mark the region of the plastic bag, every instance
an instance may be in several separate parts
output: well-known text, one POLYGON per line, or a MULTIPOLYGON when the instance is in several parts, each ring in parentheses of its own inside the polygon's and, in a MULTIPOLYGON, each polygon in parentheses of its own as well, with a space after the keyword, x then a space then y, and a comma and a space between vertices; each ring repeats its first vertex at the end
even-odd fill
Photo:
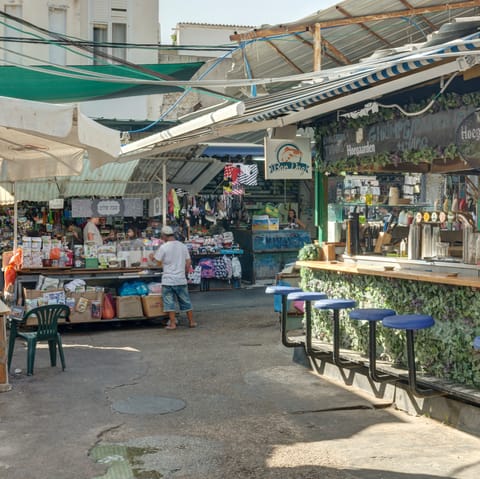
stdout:
POLYGON ((23 252, 22 248, 18 247, 13 255, 9 260, 9 264, 14 266, 15 269, 20 269, 22 268, 23 260, 23 252))
POLYGON ((110 293, 106 293, 108 294, 105 294, 103 300, 102 315, 102 319, 112 319, 115 317, 116 313, 112 295, 110 293))
POLYGON ((119 287, 118 291, 118 295, 121 296, 126 296, 137 295, 137 291, 135 287, 132 283, 124 283, 119 287))
POLYGON ((4 287, 5 291, 13 291, 13 287, 16 279, 16 270, 13 264, 9 264, 5 269, 4 274, 4 287))
POLYGON ((241 278, 242 274, 242 269, 241 264, 239 258, 235 256, 235 257, 232 258, 232 274, 233 278, 237 278, 237 279, 241 278))
POLYGON ((142 296, 144 295, 148 295, 149 291, 147 284, 143 282, 139 281, 129 282, 123 283, 120 287, 118 292, 119 296, 125 296, 138 295, 142 296))
POLYGON ((61 252, 60 248, 56 247, 52 247, 50 251, 50 259, 53 260, 60 260, 61 252))
POLYGON ((149 282, 148 285, 149 294, 161 294, 162 290, 161 286, 161 282, 149 282))

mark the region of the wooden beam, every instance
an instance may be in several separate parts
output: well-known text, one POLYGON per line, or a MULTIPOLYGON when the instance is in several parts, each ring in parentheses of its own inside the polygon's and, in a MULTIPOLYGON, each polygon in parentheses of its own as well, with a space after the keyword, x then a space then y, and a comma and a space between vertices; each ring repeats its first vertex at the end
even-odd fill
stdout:
MULTIPOLYGON (((332 44, 323 38, 322 37, 321 41, 323 49, 322 50, 323 55, 326 56, 339 65, 344 65, 351 64, 351 61, 339 50, 332 44), (329 50, 333 52, 333 55, 328 53, 326 50, 329 50)), ((300 35, 296 33, 297 34, 293 34, 294 38, 313 49, 314 48, 313 43, 307 40, 300 35)))
POLYGON ((444 160, 440 159, 438 160, 434 160, 431 165, 430 172, 433 173, 441 173, 456 172, 472 170, 472 167, 462 159, 458 157, 454 159, 450 160, 444 160))
MULTIPOLYGON (((383 43, 390 47, 393 45, 384 38, 379 35, 370 28, 363 23, 359 23, 358 25, 369 34, 374 36, 375 37, 383 43)), ((345 9, 339 5, 335 8, 348 18, 353 18, 353 15, 352 15, 345 9)))
MULTIPOLYGON (((435 24, 434 24, 427 18, 423 15, 421 15, 422 20, 425 21, 433 31, 437 30, 437 28, 435 24)), ((406 8, 410 9, 415 8, 406 0, 399 0, 406 8)))
POLYGON ((314 27, 314 41, 313 46, 314 44, 313 57, 313 71, 320 71, 321 69, 321 27, 317 22, 314 27))
POLYGON ((358 172, 369 173, 398 173, 402 172, 419 173, 426 173, 430 172, 430 166, 428 163, 424 163, 414 164, 406 162, 401 162, 396 165, 392 163, 383 166, 369 165, 359 165, 357 169, 358 172))
POLYGON ((269 40, 267 40, 267 44, 273 49, 274 49, 279 56, 289 65, 296 71, 299 73, 304 73, 304 71, 299 67, 288 57, 274 44, 269 40))
MULTIPOLYGON (((408 16, 422 15, 432 13, 469 8, 480 7, 480 0, 471 0, 469 1, 443 4, 426 7, 410 8, 402 10, 354 17, 320 21, 319 24, 321 28, 335 27, 369 22, 374 21, 386 20, 408 16)), ((236 41, 243 41, 266 37, 291 33, 302 33, 314 30, 314 24, 306 23, 294 23, 284 26, 283 25, 262 29, 255 29, 249 32, 231 35, 229 40, 236 41)))
MULTIPOLYGON (((350 64, 352 63, 348 57, 346 56, 339 50, 334 45, 323 38, 322 39, 322 45, 324 45, 328 50, 332 51, 335 56, 343 61, 345 65, 350 64)), ((338 60, 335 60, 339 63, 342 63, 338 60)))

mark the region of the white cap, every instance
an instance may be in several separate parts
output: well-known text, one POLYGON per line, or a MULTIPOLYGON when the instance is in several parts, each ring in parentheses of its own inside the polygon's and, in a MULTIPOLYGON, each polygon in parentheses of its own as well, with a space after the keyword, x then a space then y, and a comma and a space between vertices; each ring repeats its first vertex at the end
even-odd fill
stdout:
POLYGON ((169 236, 174 235, 174 233, 173 229, 169 226, 164 226, 163 228, 162 226, 161 233, 164 235, 169 236))

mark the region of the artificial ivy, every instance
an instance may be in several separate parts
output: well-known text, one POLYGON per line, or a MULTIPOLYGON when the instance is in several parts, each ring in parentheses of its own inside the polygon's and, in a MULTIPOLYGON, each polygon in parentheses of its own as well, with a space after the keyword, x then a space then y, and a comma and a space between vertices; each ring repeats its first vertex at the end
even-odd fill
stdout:
MULTIPOLYGON (((366 157, 347 157, 342 160, 330 163, 321 157, 322 145, 322 137, 336 134, 347 129, 356 129, 379 123, 402 118, 402 113, 396 109, 382 108, 378 112, 367 116, 355 118, 341 117, 337 120, 324 124, 315 127, 316 149, 317 153, 316 160, 316 167, 319 172, 330 174, 339 174, 343 172, 362 171, 369 171, 378 167, 382 167, 392 164, 396 166, 401 163, 410 163, 416 165, 420 163, 431 163, 436 159, 452 160, 457 157, 458 150, 455 144, 451 144, 444 148, 426 148, 419 150, 408 150, 393 154, 384 152, 366 157)), ((439 96, 433 96, 417 103, 404 106, 404 110, 409 112, 422 111, 433 99, 436 99, 429 111, 432 113, 467 106, 480 107, 480 93, 470 93, 462 95, 455 93, 446 93, 439 96)))
MULTIPOLYGON (((416 332, 415 339, 415 349, 419 370, 430 376, 450 380, 458 384, 480 388, 480 356, 472 350, 473 337, 480 334, 480 296, 475 288, 459 287, 432 283, 365 275, 350 274, 301 268, 301 287, 306 291, 323 291, 330 297, 341 297, 355 299, 360 307, 390 308, 401 314, 421 313, 431 315, 435 320, 434 327, 416 332)), ((377 351, 380 357, 398 366, 406 367, 405 332, 377 326, 377 351)), ((350 321, 344 311, 341 323, 341 346, 368 355, 368 326, 366 322, 350 321)), ((315 310, 313 314, 313 327, 315 336, 326 341, 332 341, 332 322, 327 313, 315 310)))

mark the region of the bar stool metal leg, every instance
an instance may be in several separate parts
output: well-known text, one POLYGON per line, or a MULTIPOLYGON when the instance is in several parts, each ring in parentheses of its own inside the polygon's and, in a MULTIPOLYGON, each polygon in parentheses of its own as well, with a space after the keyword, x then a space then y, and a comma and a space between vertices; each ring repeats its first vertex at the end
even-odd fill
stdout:
POLYGON ((369 364, 368 373, 371 380, 375 382, 384 382, 397 380, 394 376, 387 374, 379 373, 376 366, 376 323, 383 320, 386 317, 396 315, 396 311, 388 308, 362 308, 351 311, 349 315, 352 320, 368 321, 369 336, 368 349, 369 364))
POLYGON ((373 381, 378 382, 382 382, 393 381, 397 379, 391 375, 379 373, 376 367, 376 321, 368 321, 369 327, 369 376, 373 381))
POLYGON ((305 305, 305 349, 308 356, 315 358, 326 357, 324 356, 330 353, 315 351, 312 344, 312 301, 316 300, 324 299, 328 296, 324 293, 318 292, 305 292, 295 292, 288 294, 287 299, 291 301, 304 301, 305 305))
POLYGON ((435 389, 421 387, 417 384, 414 342, 414 334, 415 330, 428 328, 434 325, 435 321, 431 316, 418 314, 404 315, 392 316, 384 318, 382 322, 385 327, 396 329, 404 329, 406 334, 407 359, 408 373, 408 383, 409 388, 416 396, 426 398, 424 397, 438 396, 443 394, 435 389))
POLYGON ((293 342, 288 339, 287 328, 287 322, 288 310, 287 312, 288 303, 287 298, 288 294, 295 292, 300 292, 303 290, 299 287, 285 286, 267 286, 265 293, 268 294, 281 295, 280 329, 281 327, 281 340, 283 345, 288 348, 293 348, 299 346, 298 342, 293 342))
POLYGON ((360 367, 359 364, 349 361, 345 361, 340 358, 340 320, 339 311, 342 309, 352 308, 356 306, 356 302, 354 300, 346 299, 324 299, 324 300, 315 301, 314 308, 322 310, 333 310, 333 345, 332 360, 335 365, 344 368, 360 367))

